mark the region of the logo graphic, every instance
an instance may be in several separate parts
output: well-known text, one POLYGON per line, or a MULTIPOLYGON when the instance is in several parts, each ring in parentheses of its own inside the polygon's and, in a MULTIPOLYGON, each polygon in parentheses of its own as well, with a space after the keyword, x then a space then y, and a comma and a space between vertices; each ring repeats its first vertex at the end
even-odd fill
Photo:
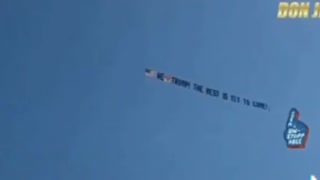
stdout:
POLYGON ((300 120, 300 115, 299 111, 295 108, 292 108, 289 113, 289 116, 287 121, 286 126, 284 133, 284 138, 286 142, 287 147, 290 149, 305 149, 308 141, 310 131, 308 126, 300 120))
POLYGON ((310 180, 317 180, 316 176, 312 175, 310 176, 310 180))
POLYGON ((310 2, 299 2, 293 1, 295 2, 280 2, 279 5, 278 12, 278 16, 277 14, 278 19, 308 19, 306 18, 320 19, 320 4, 319 2, 315 2, 312 6, 310 2))

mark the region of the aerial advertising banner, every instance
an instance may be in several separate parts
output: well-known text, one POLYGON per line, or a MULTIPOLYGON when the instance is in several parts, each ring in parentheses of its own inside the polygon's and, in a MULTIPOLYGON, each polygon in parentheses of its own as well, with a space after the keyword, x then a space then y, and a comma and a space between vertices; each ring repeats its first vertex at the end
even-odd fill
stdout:
POLYGON ((290 149, 295 149, 293 150, 300 149, 305 149, 309 138, 310 132, 310 130, 308 126, 300 120, 301 116, 300 117, 300 113, 296 108, 292 108, 289 112, 289 114, 288 119, 286 123, 286 127, 284 133, 284 138, 286 142, 287 147, 290 149))
POLYGON ((159 72, 149 69, 145 69, 145 75, 151 78, 156 79, 157 79, 166 83, 172 84, 189 89, 191 89, 197 92, 217 98, 221 98, 226 101, 230 101, 234 103, 242 104, 246 106, 249 106, 257 108, 264 110, 270 111, 270 107, 266 103, 257 101, 250 100, 246 98, 242 98, 236 95, 232 95, 226 92, 224 92, 201 85, 198 83, 192 83, 189 81, 184 80, 173 76, 169 76, 161 72, 159 72))

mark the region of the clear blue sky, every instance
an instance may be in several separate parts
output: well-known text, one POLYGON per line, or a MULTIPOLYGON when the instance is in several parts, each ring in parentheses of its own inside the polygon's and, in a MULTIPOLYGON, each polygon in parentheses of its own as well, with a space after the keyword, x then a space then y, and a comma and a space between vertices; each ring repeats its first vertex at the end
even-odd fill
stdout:
POLYGON ((173 0, 92 0, 88 1, 64 0, 31 1, 1 0, 0 6, 0 179, 7 180, 223 180, 297 180, 308 179, 311 173, 320 174, 319 153, 320 87, 318 81, 320 63, 318 46, 320 25, 318 20, 276 20, 278 1, 261 1, 173 0), (144 76, 145 67, 165 72, 185 79, 251 99, 266 102, 272 107, 270 112, 218 100, 188 90, 149 79, 144 76), (311 129, 311 137, 306 151, 295 152, 287 150, 282 135, 290 107, 298 107, 302 119, 311 129))

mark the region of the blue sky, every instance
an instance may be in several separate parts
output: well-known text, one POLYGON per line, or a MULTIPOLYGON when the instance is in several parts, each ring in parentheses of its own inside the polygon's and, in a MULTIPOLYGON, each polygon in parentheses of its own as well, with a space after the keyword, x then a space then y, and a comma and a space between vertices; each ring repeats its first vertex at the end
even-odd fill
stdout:
POLYGON ((317 83, 319 56, 317 49, 319 22, 315 20, 276 20, 278 1, 255 1, 163 0, 159 1, 151 0, 122 1, 108 0, 77 1, 73 0, 24 1, 2 0, 0 7, 0 179, 21 180, 68 180, 72 179, 87 180, 101 179, 118 180, 238 180, 242 179, 277 180, 289 179, 294 180, 308 179, 310 174, 320 174, 318 133, 320 112, 320 87, 317 83), (144 71, 146 67, 160 71, 213 88, 267 103, 272 107, 270 112, 222 101, 174 86, 169 85, 144 77, 144 71), (282 135, 290 107, 298 107, 302 119, 311 129, 311 137, 306 151, 287 151, 282 135))

